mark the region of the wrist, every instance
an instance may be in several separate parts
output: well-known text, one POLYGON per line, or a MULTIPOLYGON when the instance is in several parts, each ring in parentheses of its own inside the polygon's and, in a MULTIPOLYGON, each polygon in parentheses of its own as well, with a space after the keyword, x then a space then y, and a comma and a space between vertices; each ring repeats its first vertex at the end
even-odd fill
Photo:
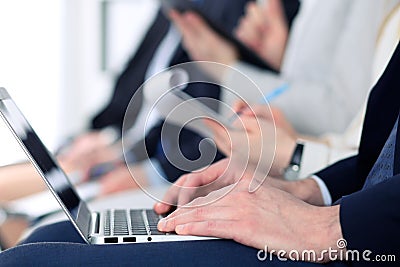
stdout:
POLYGON ((308 178, 306 179, 297 181, 289 183, 291 188, 290 190, 293 195, 302 200, 310 204, 317 206, 324 206, 324 203, 321 191, 317 183, 314 179, 308 178))
POLYGON ((271 169, 269 175, 273 177, 283 177, 285 173, 285 171, 288 167, 296 147, 296 143, 295 139, 288 139, 284 141, 286 142, 277 142, 276 146, 275 155, 271 169))
POLYGON ((282 165, 283 165, 285 169, 290 163, 296 148, 297 144, 296 140, 294 139, 287 139, 285 143, 283 149, 278 150, 283 152, 282 153, 280 157, 281 159, 282 165))
POLYGON ((339 244, 339 241, 343 240, 343 236, 340 223, 340 205, 337 206, 318 208, 316 218, 321 218, 320 222, 317 220, 314 226, 314 236, 313 240, 317 244, 317 250, 319 257, 316 261, 323 262, 328 262, 336 258, 340 255, 340 250, 346 250, 346 247, 342 248, 339 244))

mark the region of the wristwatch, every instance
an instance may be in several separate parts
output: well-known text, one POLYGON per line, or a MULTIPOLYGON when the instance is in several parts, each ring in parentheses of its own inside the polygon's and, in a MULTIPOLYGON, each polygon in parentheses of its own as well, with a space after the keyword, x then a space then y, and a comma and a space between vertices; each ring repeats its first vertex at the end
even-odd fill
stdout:
POLYGON ((290 162, 289 165, 284 171, 283 178, 284 176, 285 180, 293 181, 298 179, 301 168, 301 161, 303 153, 304 148, 304 144, 300 142, 296 142, 296 147, 294 151, 290 162))

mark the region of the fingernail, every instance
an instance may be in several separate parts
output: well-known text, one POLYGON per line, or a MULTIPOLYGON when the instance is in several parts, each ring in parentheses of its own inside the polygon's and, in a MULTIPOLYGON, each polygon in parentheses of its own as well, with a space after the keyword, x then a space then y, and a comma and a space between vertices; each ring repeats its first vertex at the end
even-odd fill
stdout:
POLYGON ((177 234, 178 232, 178 234, 183 232, 183 231, 185 227, 185 225, 178 225, 178 227, 177 225, 175 230, 177 234))
POLYGON ((167 222, 168 221, 164 218, 160 220, 158 224, 158 229, 161 230, 165 230, 166 228, 167 222))

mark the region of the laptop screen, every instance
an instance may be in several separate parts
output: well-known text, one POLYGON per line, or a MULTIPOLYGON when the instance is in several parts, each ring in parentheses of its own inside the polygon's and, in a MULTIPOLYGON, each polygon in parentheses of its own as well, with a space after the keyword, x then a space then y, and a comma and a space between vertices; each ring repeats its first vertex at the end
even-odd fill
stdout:
POLYGON ((90 212, 84 201, 78 196, 73 186, 64 172, 59 166, 57 162, 36 134, 22 113, 18 108, 7 92, 4 88, 0 88, 0 113, 28 157, 48 186, 66 213, 73 221, 79 229, 81 233, 87 239, 89 232, 90 212))

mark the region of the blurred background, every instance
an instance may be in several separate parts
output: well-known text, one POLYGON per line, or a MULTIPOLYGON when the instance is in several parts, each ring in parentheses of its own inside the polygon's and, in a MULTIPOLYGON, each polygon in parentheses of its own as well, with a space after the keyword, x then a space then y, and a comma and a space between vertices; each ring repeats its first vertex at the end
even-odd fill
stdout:
MULTIPOLYGON (((111 93, 115 79, 137 47, 143 35, 149 26, 158 6, 158 0, 0 0, 0 87, 5 87, 29 120, 34 128, 50 150, 57 148, 66 138, 81 132, 88 126, 89 120, 105 103, 111 93)), ((0 124, 0 166, 26 159, 22 151, 1 119, 0 124)))

